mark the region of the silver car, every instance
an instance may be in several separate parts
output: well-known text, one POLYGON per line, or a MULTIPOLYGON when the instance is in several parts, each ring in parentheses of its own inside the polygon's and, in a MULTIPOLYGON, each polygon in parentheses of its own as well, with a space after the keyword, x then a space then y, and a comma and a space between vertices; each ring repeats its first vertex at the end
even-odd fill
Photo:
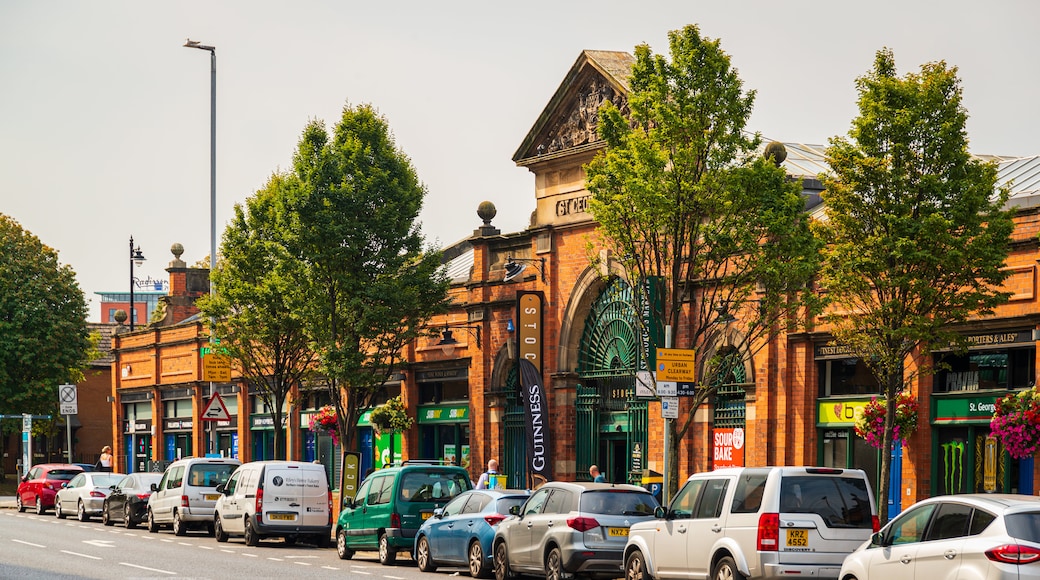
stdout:
POLYGON ((621 575, 622 553, 632 524, 651 519, 659 503, 648 491, 641 487, 629 485, 583 482, 549 482, 534 492, 525 503, 510 510, 513 516, 499 523, 493 542, 493 566, 496 580, 505 580, 521 573, 542 575, 551 580, 577 575, 588 578, 615 578, 621 575))
POLYGON ((958 579, 1025 580, 1040 578, 1040 497, 1020 495, 964 494, 928 498, 909 507, 863 545, 846 558, 840 572, 839 580, 954 580, 958 579))
POLYGON ((111 486, 115 485, 123 478, 125 474, 102 472, 84 472, 78 474, 62 486, 55 496, 55 513, 58 519, 63 519, 69 515, 76 515, 80 521, 87 521, 93 516, 100 516, 105 498, 111 493, 111 486))

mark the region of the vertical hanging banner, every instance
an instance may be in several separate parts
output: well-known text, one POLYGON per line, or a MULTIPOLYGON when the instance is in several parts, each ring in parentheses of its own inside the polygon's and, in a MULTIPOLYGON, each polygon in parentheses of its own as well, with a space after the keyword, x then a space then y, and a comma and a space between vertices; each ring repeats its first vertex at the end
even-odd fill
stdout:
POLYGON ((536 370, 541 371, 543 367, 542 363, 543 343, 543 298, 541 292, 529 291, 518 291, 517 296, 517 318, 519 322, 517 327, 518 339, 518 355, 520 360, 526 360, 534 365, 536 370))
POLYGON ((525 413, 525 422, 528 475, 548 481, 552 480, 550 430, 546 396, 541 374, 531 361, 521 358, 519 364, 521 383, 521 398, 525 413))

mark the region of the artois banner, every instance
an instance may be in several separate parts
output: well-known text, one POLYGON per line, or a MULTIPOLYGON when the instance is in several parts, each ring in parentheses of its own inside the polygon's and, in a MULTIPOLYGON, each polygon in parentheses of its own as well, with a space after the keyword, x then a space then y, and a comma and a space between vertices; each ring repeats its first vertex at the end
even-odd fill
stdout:
POLYGON ((548 410, 545 390, 540 372, 529 360, 520 359, 519 363, 521 383, 521 400, 525 410, 525 434, 528 464, 526 470, 528 475, 547 481, 552 480, 550 434, 548 410))

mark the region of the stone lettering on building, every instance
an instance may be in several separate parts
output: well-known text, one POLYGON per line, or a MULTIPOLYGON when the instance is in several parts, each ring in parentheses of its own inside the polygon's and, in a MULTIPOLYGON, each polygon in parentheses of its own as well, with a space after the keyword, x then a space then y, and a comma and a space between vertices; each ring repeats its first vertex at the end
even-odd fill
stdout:
POLYGON ((590 195, 584 195, 582 196, 556 201, 556 213, 557 217, 564 217, 577 214, 583 214, 587 212, 590 195))

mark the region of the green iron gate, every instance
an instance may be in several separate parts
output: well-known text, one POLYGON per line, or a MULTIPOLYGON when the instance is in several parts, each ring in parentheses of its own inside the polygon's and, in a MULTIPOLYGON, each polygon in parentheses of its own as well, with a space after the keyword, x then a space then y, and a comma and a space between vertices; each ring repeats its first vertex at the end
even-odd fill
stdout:
POLYGON ((715 380, 718 385, 715 394, 715 401, 713 421, 713 428, 744 428, 746 424, 746 394, 742 386, 747 382, 746 372, 740 353, 734 349, 724 354, 721 363, 722 367, 716 375, 715 380))
POLYGON ((516 364, 509 369, 505 387, 506 405, 503 421, 503 457, 499 458, 500 469, 507 477, 507 486, 512 489, 525 489, 530 485, 526 480, 526 460, 525 419, 524 409, 519 396, 519 379, 516 364))
POLYGON ((587 317, 579 348, 578 373, 581 381, 577 389, 576 412, 576 449, 577 475, 578 479, 588 479, 588 468, 593 464, 599 464, 610 480, 617 481, 617 474, 622 473, 629 483, 639 483, 647 447, 647 402, 635 398, 635 371, 646 366, 641 359, 639 327, 633 302, 633 289, 621 279, 615 277, 604 289, 593 304, 587 317))

